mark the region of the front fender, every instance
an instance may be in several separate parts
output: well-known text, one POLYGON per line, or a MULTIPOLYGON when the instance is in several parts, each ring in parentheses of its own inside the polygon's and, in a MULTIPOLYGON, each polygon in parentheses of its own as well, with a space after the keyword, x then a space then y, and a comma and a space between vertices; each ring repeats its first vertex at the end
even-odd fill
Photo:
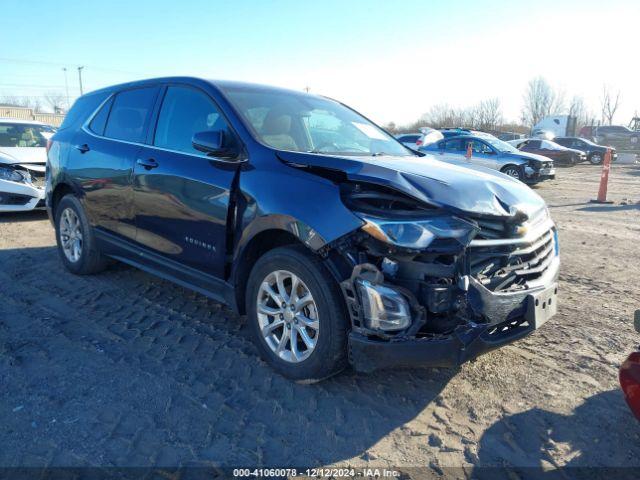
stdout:
POLYGON ((239 187, 242 197, 240 228, 241 233, 235 249, 235 257, 258 234, 267 230, 283 230, 292 234, 312 250, 317 251, 327 244, 361 227, 364 222, 349 210, 342 202, 338 186, 331 181, 298 169, 281 164, 277 169, 262 171, 256 169, 242 172, 239 187))
POLYGON ((513 158, 505 158, 499 159, 498 163, 500 168, 501 168, 507 165, 511 165, 524 166, 528 165, 529 161, 525 159, 521 158, 511 157, 513 158))

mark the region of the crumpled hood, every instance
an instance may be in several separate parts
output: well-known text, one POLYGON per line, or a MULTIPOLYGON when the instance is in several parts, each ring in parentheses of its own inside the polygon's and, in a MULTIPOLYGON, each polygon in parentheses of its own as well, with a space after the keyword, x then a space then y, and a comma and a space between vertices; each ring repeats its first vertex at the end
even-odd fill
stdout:
POLYGON ((546 206, 542 198, 524 184, 510 177, 490 169, 474 166, 464 166, 440 161, 429 155, 421 157, 401 157, 383 156, 373 157, 321 155, 291 152, 277 152, 282 161, 295 165, 315 167, 344 172, 350 180, 374 183, 396 189, 426 203, 458 212, 507 217, 524 214, 530 219, 546 206))
POLYGON ((528 152, 520 152, 516 153, 509 154, 513 157, 524 160, 531 160, 548 163, 549 162, 553 162, 553 159, 545 156, 528 152))
POLYGON ((46 149, 43 147, 0 147, 0 164, 14 164, 31 163, 46 164, 46 149))

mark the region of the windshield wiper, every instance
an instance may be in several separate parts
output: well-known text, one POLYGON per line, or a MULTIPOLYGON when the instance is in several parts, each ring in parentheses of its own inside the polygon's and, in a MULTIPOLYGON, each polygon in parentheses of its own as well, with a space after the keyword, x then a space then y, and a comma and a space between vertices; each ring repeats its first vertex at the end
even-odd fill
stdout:
POLYGON ((381 156, 385 156, 388 154, 384 152, 375 152, 370 155, 374 157, 381 156))

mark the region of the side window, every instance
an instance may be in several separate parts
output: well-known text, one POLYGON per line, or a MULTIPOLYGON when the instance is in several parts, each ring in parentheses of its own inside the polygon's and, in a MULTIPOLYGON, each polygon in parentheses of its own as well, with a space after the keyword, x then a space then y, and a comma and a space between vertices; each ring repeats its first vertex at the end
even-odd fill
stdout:
POLYGON ((128 90, 118 93, 114 99, 105 130, 104 135, 110 138, 133 142, 142 142, 145 135, 145 126, 152 110, 157 92, 157 87, 151 87, 128 90))
POLYGON ((154 145, 160 147, 187 153, 203 155, 192 146, 192 138, 196 132, 222 130, 229 140, 233 139, 230 133, 226 122, 213 102, 206 94, 193 88, 187 87, 170 86, 165 94, 157 124, 154 141, 154 145))
POLYGON ((489 146, 482 142, 476 140, 472 142, 472 149, 474 153, 484 154, 488 154, 492 153, 492 149, 489 146))
POLYGON ((541 141, 539 140, 533 140, 529 142, 528 142, 526 146, 533 149, 540 149, 541 147, 541 141))
POLYGON ((446 142, 445 150, 449 151, 463 151, 464 149, 463 143, 461 139, 457 139, 455 140, 451 140, 446 142))
POLYGON ((89 125, 89 129, 93 132, 99 135, 103 135, 107 121, 111 108, 113 101, 113 96, 102 106, 89 125))

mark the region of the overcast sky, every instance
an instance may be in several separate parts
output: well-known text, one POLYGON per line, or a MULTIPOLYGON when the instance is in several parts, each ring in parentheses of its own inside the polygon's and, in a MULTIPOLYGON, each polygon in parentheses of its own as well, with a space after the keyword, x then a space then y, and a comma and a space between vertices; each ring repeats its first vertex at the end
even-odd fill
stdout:
POLYGON ((616 122, 627 124, 636 109, 640 113, 640 54, 637 41, 640 6, 639 0, 575 1, 407 1, 403 2, 330 0, 304 1, 275 1, 151 0, 147 1, 3 0, 0 44, 0 95, 41 96, 48 91, 65 89, 63 66, 67 66, 70 96, 78 95, 77 65, 85 65, 83 76, 85 91, 133 79, 167 75, 193 75, 279 85, 300 90, 308 86, 312 92, 337 98, 378 122, 410 123, 438 102, 463 107, 490 97, 500 97, 506 118, 519 119, 525 86, 532 77, 542 75, 554 86, 565 91, 567 98, 580 94, 598 116, 603 83, 623 92, 616 122))

